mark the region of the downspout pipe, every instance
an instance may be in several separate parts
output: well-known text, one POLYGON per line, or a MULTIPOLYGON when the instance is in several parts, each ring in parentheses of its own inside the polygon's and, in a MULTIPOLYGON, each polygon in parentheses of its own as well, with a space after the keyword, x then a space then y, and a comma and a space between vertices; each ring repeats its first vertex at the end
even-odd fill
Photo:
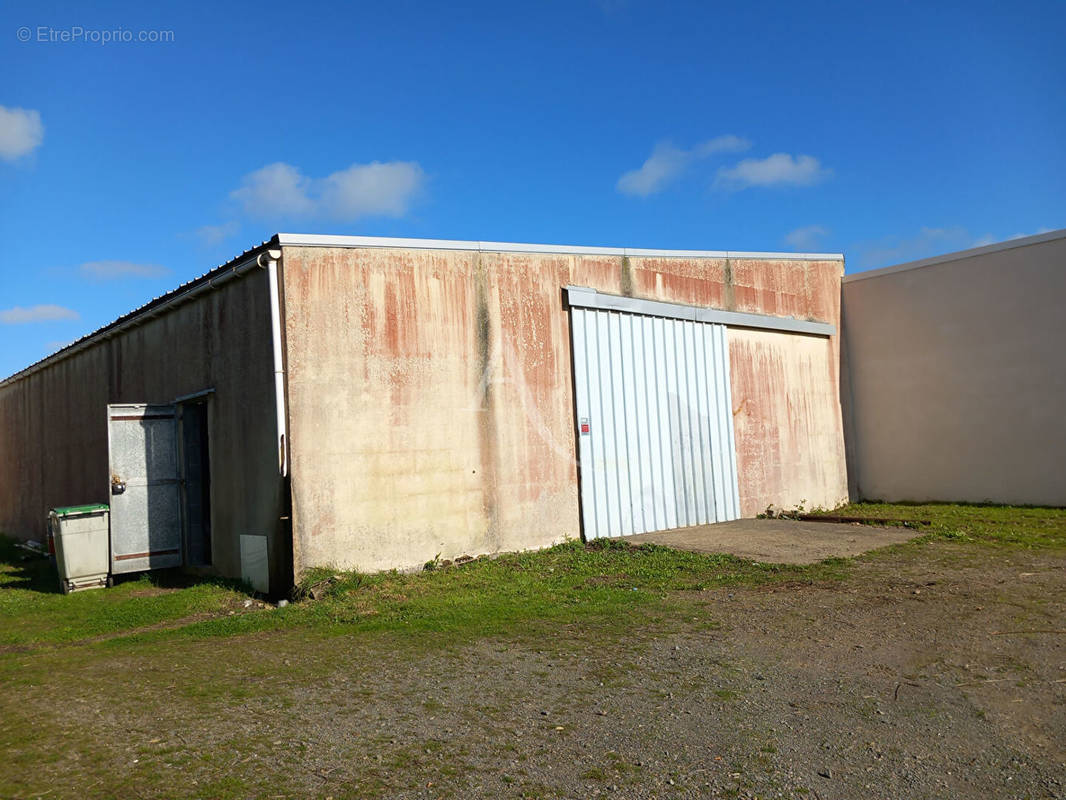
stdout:
POLYGON ((273 352, 277 447, 279 476, 288 477, 288 467, 287 412, 285 398, 285 378, 281 331, 280 299, 278 273, 278 263, 282 254, 280 249, 271 249, 259 254, 257 261, 258 266, 267 270, 270 301, 271 327, 273 352))

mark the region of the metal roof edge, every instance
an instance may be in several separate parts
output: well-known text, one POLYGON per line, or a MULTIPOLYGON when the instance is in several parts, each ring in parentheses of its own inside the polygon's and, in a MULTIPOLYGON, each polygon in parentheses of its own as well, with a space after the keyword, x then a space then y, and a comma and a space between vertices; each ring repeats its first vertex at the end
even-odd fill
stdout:
POLYGON ((503 252, 647 257, 700 258, 747 258, 756 259, 842 261, 845 257, 840 253, 802 253, 705 250, 679 250, 582 246, 478 241, 337 235, 280 233, 275 238, 280 246, 332 247, 347 248, 387 248, 461 250, 481 252, 503 252))
POLYGON ((1008 240, 983 246, 871 270, 845 275, 841 281, 847 283, 935 265, 1022 247, 1029 246, 1066 238, 1066 228, 1008 240))
POLYGON ((245 265, 262 251, 272 246, 277 246, 277 236, 275 235, 201 275, 188 281, 134 309, 106 324, 80 337, 69 344, 10 375, 0 379, 0 389, 30 374, 60 361, 93 344, 99 339, 119 328, 135 324, 145 317, 150 317, 152 312, 210 286, 229 270, 236 270, 245 265))

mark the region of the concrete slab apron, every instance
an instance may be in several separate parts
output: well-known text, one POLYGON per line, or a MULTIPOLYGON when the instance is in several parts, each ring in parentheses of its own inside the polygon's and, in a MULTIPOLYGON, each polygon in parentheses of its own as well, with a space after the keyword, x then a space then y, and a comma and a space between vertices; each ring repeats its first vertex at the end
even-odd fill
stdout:
POLYGON ((921 533, 908 528, 768 519, 743 519, 734 521, 624 537, 631 544, 652 543, 689 551, 705 553, 725 553, 765 563, 810 564, 832 557, 849 557, 914 538, 921 533))

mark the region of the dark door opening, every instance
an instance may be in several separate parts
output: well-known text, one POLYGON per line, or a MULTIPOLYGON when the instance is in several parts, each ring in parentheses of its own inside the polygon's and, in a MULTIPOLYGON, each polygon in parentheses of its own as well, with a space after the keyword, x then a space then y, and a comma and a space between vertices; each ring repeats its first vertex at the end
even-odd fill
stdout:
POLYGON ((211 536, 209 449, 207 400, 200 400, 181 404, 181 462, 183 482, 183 510, 186 563, 193 566, 204 566, 212 564, 211 536))

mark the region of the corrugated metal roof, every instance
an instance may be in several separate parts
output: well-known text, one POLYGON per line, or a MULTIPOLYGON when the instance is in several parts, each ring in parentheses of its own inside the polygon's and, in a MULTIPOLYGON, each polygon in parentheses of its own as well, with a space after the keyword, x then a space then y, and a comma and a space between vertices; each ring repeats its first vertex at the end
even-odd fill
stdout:
POLYGON ((81 337, 53 353, 29 365, 0 381, 0 387, 16 380, 30 372, 35 371, 49 362, 61 360, 72 350, 84 346, 94 339, 121 325, 149 312, 154 308, 175 299, 182 294, 192 291, 215 278, 227 270, 247 261, 251 256, 272 245, 277 246, 276 236, 246 250, 228 261, 203 274, 180 285, 171 291, 157 297, 130 311, 107 324, 81 337))

